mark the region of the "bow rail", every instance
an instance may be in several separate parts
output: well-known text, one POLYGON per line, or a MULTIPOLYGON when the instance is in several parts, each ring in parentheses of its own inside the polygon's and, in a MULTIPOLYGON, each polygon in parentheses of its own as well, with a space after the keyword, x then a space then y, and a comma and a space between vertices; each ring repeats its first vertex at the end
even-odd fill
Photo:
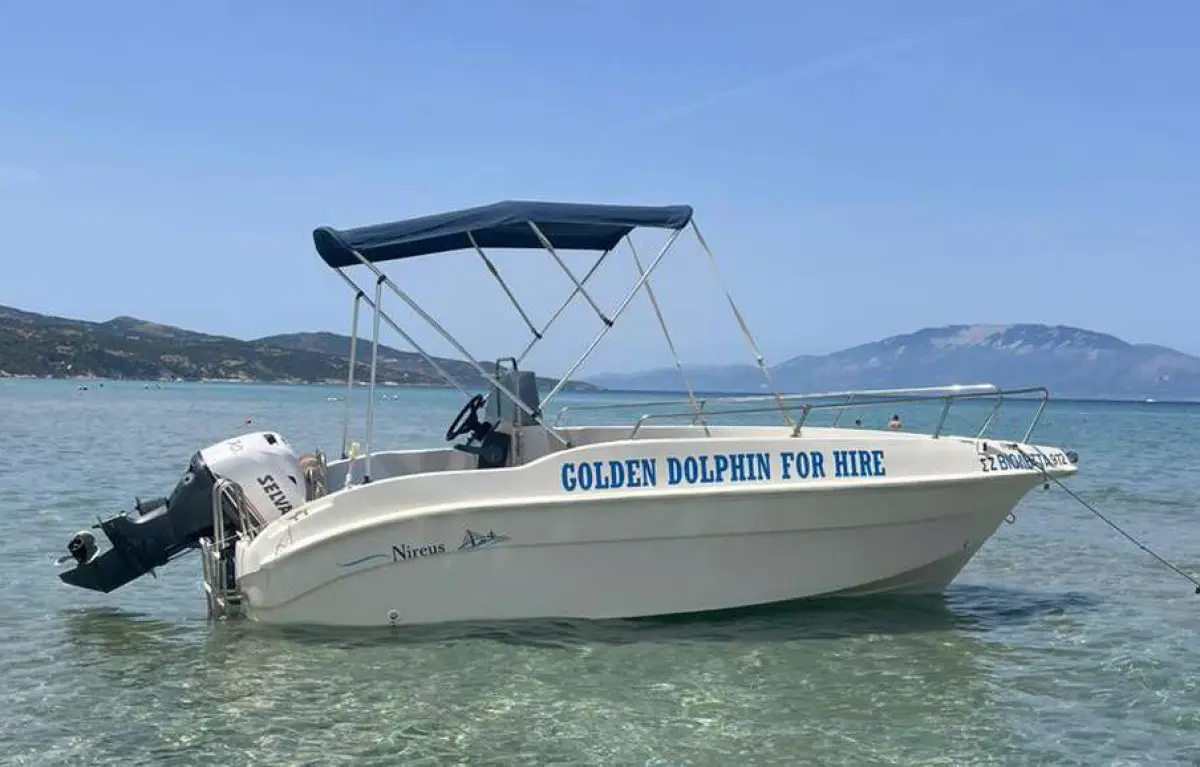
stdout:
MULTIPOLYGON (((785 408, 798 416, 791 436, 798 437, 813 411, 837 410, 832 426, 837 426, 847 410, 891 404, 942 403, 940 415, 930 435, 935 440, 942 435, 949 412, 954 403, 963 400, 996 400, 974 435, 977 439, 985 436, 1005 401, 1017 398, 1038 403, 1021 442, 1028 442, 1040 420, 1049 399, 1049 390, 1042 386, 1011 388, 1002 388, 992 384, 959 385, 779 395, 785 408)), ((679 398, 616 403, 584 404, 560 408, 554 421, 555 427, 564 425, 567 414, 652 407, 689 407, 685 410, 642 414, 635 423, 629 437, 634 439, 645 423, 654 420, 690 417, 693 424, 709 426, 708 418, 715 416, 748 415, 778 411, 781 405, 775 395, 700 396, 693 400, 679 398)))

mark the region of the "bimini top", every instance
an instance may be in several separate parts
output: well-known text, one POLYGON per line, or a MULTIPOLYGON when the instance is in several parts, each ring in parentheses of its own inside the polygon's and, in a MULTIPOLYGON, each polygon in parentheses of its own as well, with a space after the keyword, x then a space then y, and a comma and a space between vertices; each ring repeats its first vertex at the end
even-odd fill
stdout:
POLYGON ((634 228, 681 229, 691 221, 694 209, 686 205, 653 207, 517 201, 506 201, 489 205, 395 222, 343 230, 321 227, 313 231, 313 240, 319 254, 330 267, 341 268, 361 263, 355 252, 371 263, 473 248, 471 237, 480 248, 539 249, 545 247, 530 225, 532 221, 556 249, 609 251, 634 228))

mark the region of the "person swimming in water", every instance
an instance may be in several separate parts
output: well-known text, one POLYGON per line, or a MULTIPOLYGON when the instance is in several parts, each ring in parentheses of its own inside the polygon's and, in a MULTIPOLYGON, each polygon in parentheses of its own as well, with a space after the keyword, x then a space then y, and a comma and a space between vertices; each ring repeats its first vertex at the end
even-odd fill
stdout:
POLYGON ((889 420, 888 424, 888 428, 893 429, 899 429, 903 428, 902 423, 898 414, 893 414, 889 420))

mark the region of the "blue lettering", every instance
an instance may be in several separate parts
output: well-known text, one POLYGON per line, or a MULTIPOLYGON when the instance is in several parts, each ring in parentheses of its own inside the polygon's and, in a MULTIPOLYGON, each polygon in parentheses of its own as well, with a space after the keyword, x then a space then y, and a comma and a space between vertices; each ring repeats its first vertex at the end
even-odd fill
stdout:
POLYGON ((795 456, 796 470, 797 476, 801 478, 808 478, 811 473, 811 462, 809 454, 805 452, 798 452, 795 456))
POLYGON ((623 465, 623 469, 627 478, 627 487, 642 487, 642 478, 639 474, 640 462, 636 459, 626 459, 623 465))
POLYGON ((842 477, 849 476, 850 469, 849 469, 846 451, 842 450, 838 450, 833 453, 834 457, 835 477, 842 477))
POLYGON ((626 478, 623 463, 616 461, 609 461, 609 469, 608 486, 612 488, 623 488, 626 484, 626 478))
POLYGON ((812 468, 812 474, 813 478, 824 478, 826 475, 824 465, 824 454, 818 451, 811 451, 810 457, 812 468))
POLYGON ((722 454, 714 456, 714 465, 715 481, 719 483, 723 482, 729 467, 729 457, 722 454))
POLYGON ((755 455, 757 466, 758 476, 753 479, 760 479, 771 480, 771 471, 770 458, 769 454, 760 452, 755 455))
MULTIPOLYGON (((878 449, 871 450, 857 449, 833 450, 834 468, 834 476, 841 478, 874 477, 880 477, 888 475, 885 464, 885 451, 878 449)), ((823 466, 818 466, 821 453, 813 452, 812 457, 814 464, 814 476, 824 475, 823 466)))
POLYGON ((824 453, 815 450, 811 451, 786 452, 780 453, 780 462, 782 469, 782 477, 787 480, 793 476, 801 479, 818 478, 825 478, 824 459, 824 453))
POLYGON ((609 489, 611 485, 608 477, 603 470, 603 464, 600 460, 593 463, 593 469, 595 480, 595 489, 609 489))
MULTIPOLYGON (((834 476, 840 478, 875 477, 886 476, 885 454, 883 450, 846 449, 832 451, 834 464, 834 476)), ((810 455, 812 462, 812 472, 814 477, 825 475, 823 463, 823 455, 814 450, 810 455)))
MULTIPOLYGON (((708 455, 668 456, 664 458, 667 469, 666 484, 673 487, 682 484, 717 484, 751 482, 772 479, 771 454, 759 452, 708 455)), ((560 485, 567 492, 612 489, 657 487, 658 458, 627 458, 607 461, 564 462, 560 468, 560 485)), ((798 460, 804 462, 801 476, 822 476, 822 456, 815 452, 810 455, 803 453, 781 453, 782 472, 785 479, 793 474, 798 460)))
POLYGON ((642 475, 644 479, 644 484, 650 486, 656 486, 657 482, 657 468, 656 459, 651 458, 649 459, 640 459, 640 464, 642 475))
POLYGON ((683 465, 679 458, 671 456, 667 457, 668 475, 668 485, 672 486, 677 485, 683 480, 683 465))
POLYGON ((622 462, 611 462, 611 470, 614 477, 621 477, 623 482, 614 481, 614 487, 624 486, 632 488, 654 486, 656 482, 655 459, 626 459, 622 462))
POLYGON ((862 476, 872 476, 872 465, 871 452, 867 450, 859 450, 857 454, 858 458, 857 464, 860 468, 862 476))
POLYGON ((729 460, 730 470, 730 482, 742 482, 747 481, 746 466, 746 454, 736 454, 731 456, 729 460))
POLYGON ((781 475, 782 479, 790 479, 791 475, 791 467, 795 457, 795 454, 790 452, 782 452, 780 455, 781 475))

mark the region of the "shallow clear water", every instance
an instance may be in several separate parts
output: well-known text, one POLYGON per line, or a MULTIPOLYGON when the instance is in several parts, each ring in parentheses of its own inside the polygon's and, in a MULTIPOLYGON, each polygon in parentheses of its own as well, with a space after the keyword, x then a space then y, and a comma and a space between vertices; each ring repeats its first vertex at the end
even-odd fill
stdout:
MULTIPOLYGON (((167 494, 197 448, 246 429, 275 428, 302 447, 336 451, 343 403, 324 400, 333 391, 312 387, 108 384, 81 392, 70 382, 0 381, 0 625, 0 760, 18 764, 564 764, 1197 763, 1200 759, 1200 599, 1188 584, 1122 539, 1057 489, 1033 492, 942 598, 765 610, 730 618, 365 632, 282 631, 207 622, 195 555, 109 597, 61 585, 53 565, 73 532, 143 496, 167 494)), ((1036 441, 1074 448, 1082 457, 1072 487, 1168 558, 1200 571, 1200 466, 1192 447, 1200 431, 1200 406, 1054 403, 1043 418, 1036 441)), ((463 399, 453 391, 392 390, 377 412, 377 446, 435 445, 463 399)), ((1019 438, 1032 408, 1017 403, 997 423, 998 432, 1019 438)), ((955 430, 969 431, 987 412, 966 405, 950 421, 955 430)), ((931 423, 938 414, 896 407, 912 427, 931 423)), ((866 426, 879 426, 890 412, 869 413, 866 426)))

